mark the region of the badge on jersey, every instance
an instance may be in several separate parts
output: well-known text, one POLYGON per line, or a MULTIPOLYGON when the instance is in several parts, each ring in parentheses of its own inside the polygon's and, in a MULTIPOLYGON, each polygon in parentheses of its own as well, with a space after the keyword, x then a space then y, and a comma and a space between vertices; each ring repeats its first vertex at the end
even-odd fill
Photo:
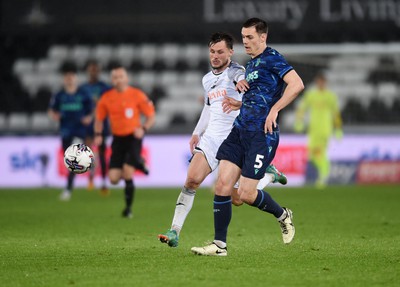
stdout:
POLYGON ((125 114, 126 118, 132 118, 134 114, 134 112, 132 108, 126 108, 125 110, 125 114))

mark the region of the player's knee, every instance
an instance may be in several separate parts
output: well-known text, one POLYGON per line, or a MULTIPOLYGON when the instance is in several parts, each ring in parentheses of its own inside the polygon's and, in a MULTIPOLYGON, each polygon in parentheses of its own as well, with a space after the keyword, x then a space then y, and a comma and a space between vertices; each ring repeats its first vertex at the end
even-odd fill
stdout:
POLYGON ((236 206, 241 206, 244 202, 239 198, 232 197, 232 204, 236 206))
POLYGON ((239 193, 240 195, 239 199, 240 201, 248 204, 252 204, 254 202, 254 198, 253 197, 255 196, 251 196, 251 194, 252 193, 243 191, 239 193))
POLYGON ((231 195, 231 187, 224 182, 224 181, 219 179, 216 184, 215 187, 215 193, 216 195, 225 196, 231 195))
POLYGON ((110 183, 114 185, 118 184, 119 180, 119 177, 118 179, 113 177, 109 177, 110 183))
POLYGON ((185 183, 185 186, 190 189, 196 189, 200 186, 201 182, 201 179, 197 177, 192 176, 188 176, 185 183))

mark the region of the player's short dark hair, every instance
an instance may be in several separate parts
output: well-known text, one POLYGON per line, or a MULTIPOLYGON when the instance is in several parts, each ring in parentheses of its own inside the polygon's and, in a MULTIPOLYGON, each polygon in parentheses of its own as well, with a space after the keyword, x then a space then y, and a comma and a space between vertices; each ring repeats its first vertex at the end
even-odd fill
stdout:
POLYGON ((242 27, 246 28, 255 27, 257 33, 260 34, 264 33, 268 33, 268 26, 266 22, 265 21, 258 18, 251 18, 249 19, 243 23, 242 27))
POLYGON ((76 64, 73 62, 67 61, 62 64, 60 68, 60 72, 63 74, 72 73, 76 74, 78 69, 77 68, 76 64))
POLYGON ((229 49, 233 49, 233 44, 234 40, 232 36, 230 34, 223 32, 217 32, 213 34, 212 34, 209 41, 208 45, 210 48, 210 46, 222 41, 225 41, 226 45, 229 49))
POLYGON ((110 72, 111 71, 122 68, 122 69, 126 69, 127 68, 120 63, 118 62, 114 62, 116 63, 112 63, 109 68, 110 72))
POLYGON ((93 66, 100 66, 100 63, 95 59, 90 59, 86 62, 85 67, 86 70, 89 66, 95 65, 93 66))
POLYGON ((327 80, 326 77, 325 73, 322 71, 321 71, 317 73, 314 78, 316 80, 321 80, 325 81, 327 80))

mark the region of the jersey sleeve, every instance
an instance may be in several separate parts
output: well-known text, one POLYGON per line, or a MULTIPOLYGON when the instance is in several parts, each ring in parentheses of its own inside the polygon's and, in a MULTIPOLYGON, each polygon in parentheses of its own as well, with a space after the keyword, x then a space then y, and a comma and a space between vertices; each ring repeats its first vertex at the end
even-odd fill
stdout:
POLYGON ((138 91, 139 101, 139 109, 141 113, 148 117, 151 116, 153 116, 155 113, 155 109, 153 103, 147 96, 144 92, 138 91))
POLYGON ((274 52, 267 57, 266 56, 267 65, 272 72, 276 74, 281 78, 283 78, 287 73, 293 69, 293 67, 287 63, 286 59, 280 54, 276 51, 274 51, 274 52))
POLYGON ((245 68, 235 62, 232 62, 228 70, 228 75, 229 79, 232 79, 232 81, 237 83, 238 82, 244 79, 245 79, 245 68))
POLYGON ((83 104, 84 114, 87 115, 91 114, 93 112, 94 104, 92 99, 90 95, 90 94, 85 91, 84 90, 85 96, 84 94, 83 104))
POLYGON ((205 131, 208 125, 210 117, 210 106, 208 105, 204 105, 204 106, 199 119, 195 128, 193 132, 193 135, 197 135, 201 136, 205 131))
POLYGON ((59 94, 57 93, 58 94, 54 94, 51 98, 49 104, 49 109, 59 112, 60 110, 60 103, 59 94))
POLYGON ((97 120, 102 121, 107 117, 108 111, 106 103, 106 97, 103 95, 98 102, 96 107, 95 114, 97 120))
POLYGON ((207 74, 205 75, 204 75, 202 79, 203 93, 204 101, 204 105, 206 105, 210 106, 210 100, 209 100, 206 88, 206 78, 207 74))

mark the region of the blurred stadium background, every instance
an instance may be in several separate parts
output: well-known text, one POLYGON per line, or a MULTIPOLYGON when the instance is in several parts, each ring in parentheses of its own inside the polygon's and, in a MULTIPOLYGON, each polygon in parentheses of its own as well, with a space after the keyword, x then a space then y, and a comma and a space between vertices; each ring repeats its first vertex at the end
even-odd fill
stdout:
MULTIPOLYGON (((187 143, 202 108, 201 98, 202 94, 201 78, 209 69, 207 43, 209 35, 216 31, 229 31, 237 40, 234 59, 244 65, 248 58, 241 47, 240 28, 243 21, 254 16, 265 19, 270 25, 269 44, 285 55, 301 76, 308 87, 317 71, 326 71, 330 87, 338 94, 344 123, 344 139, 340 142, 332 141, 329 151, 332 162, 331 183, 347 184, 352 183, 400 183, 400 0, 304 0, 300 1, 210 0, 195 1, 189 5, 184 0, 160 1, 73 1, 67 2, 54 0, 28 1, 0 1, 0 100, 0 186, 62 186, 65 170, 62 166, 57 127, 48 117, 46 112, 50 96, 62 86, 59 68, 65 61, 74 61, 80 69, 79 80, 85 82, 84 65, 90 59, 97 59, 104 67, 103 80, 108 81, 108 68, 116 61, 123 63, 129 71, 132 84, 142 88, 156 104, 157 123, 145 140, 144 152, 151 169, 150 177, 138 176, 138 186, 181 186, 186 170, 186 164, 189 154, 187 143)), ((306 137, 293 134, 294 109, 293 105, 281 114, 282 143, 277 155, 276 165, 289 176, 289 181, 295 185, 305 183, 309 177, 306 160, 306 137)))

